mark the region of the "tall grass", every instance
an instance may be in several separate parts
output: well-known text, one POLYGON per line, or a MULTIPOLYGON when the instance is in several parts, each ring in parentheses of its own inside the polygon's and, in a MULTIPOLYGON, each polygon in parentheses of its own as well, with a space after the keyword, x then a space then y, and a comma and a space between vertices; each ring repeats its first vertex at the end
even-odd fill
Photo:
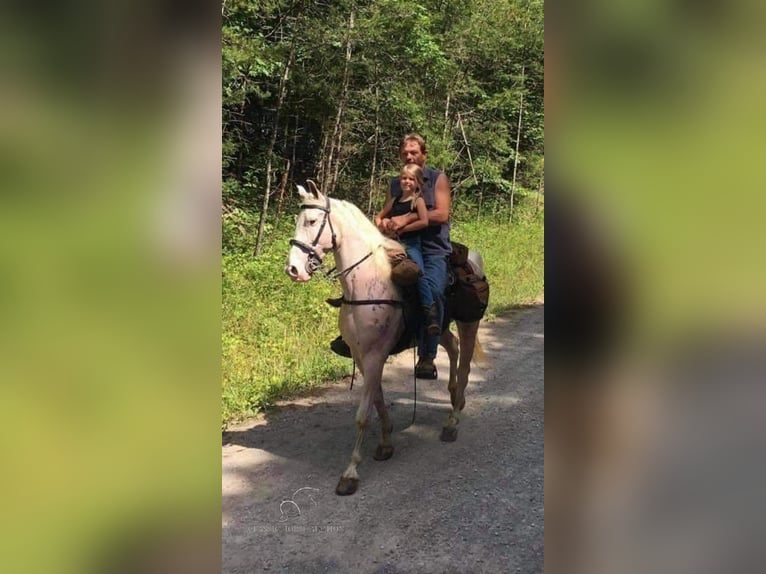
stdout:
MULTIPOLYGON (((245 252, 224 254, 222 263, 223 339, 222 421, 224 425, 254 414, 266 408, 276 400, 349 373, 351 368, 350 361, 332 353, 327 345, 338 335, 338 311, 325 303, 324 298, 340 295, 339 284, 320 279, 318 274, 307 284, 293 284, 283 272, 293 225, 283 224, 272 231, 263 253, 257 259, 245 252)), ((488 318, 500 313, 513 306, 534 300, 543 293, 543 218, 528 208, 520 209, 512 226, 488 216, 477 222, 474 214, 458 212, 453 220, 452 238, 480 251, 485 259, 485 270, 491 283, 491 299, 488 318)))
POLYGON ((528 201, 515 205, 514 224, 508 224, 508 210, 488 210, 486 215, 477 221, 475 205, 461 210, 453 220, 451 232, 451 239, 465 244, 481 253, 484 259, 485 271, 490 283, 490 301, 487 319, 521 304, 530 303, 544 294, 544 223, 542 210, 536 210, 534 202, 528 201))

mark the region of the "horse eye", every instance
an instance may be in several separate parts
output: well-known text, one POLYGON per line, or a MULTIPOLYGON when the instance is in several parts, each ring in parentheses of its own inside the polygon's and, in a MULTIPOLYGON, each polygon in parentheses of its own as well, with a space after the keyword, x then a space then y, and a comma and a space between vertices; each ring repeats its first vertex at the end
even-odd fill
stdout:
POLYGON ((317 221, 317 219, 310 219, 308 220, 307 221, 308 225, 311 226, 315 225, 317 221))

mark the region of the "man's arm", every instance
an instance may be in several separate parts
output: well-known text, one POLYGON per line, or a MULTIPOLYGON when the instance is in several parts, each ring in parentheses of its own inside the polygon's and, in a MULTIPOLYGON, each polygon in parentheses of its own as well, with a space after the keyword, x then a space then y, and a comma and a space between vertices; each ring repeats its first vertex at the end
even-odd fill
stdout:
POLYGON ((439 225, 448 221, 450 212, 451 194, 450 183, 446 175, 442 173, 437 179, 435 187, 435 204, 434 208, 428 212, 429 225, 439 225))
POLYGON ((388 216, 392 208, 393 204, 393 198, 389 196, 389 197, 381 210, 375 215, 374 220, 374 224, 382 233, 387 231, 384 224, 383 225, 383 220, 388 216))
POLYGON ((426 205, 422 197, 419 197, 416 202, 416 212, 412 212, 418 216, 415 220, 405 225, 401 228, 397 230, 399 234, 414 231, 418 231, 425 228, 429 225, 426 205))
POLYGON ((409 224, 418 220, 417 214, 413 212, 393 217, 390 220, 395 231, 400 232, 409 224))

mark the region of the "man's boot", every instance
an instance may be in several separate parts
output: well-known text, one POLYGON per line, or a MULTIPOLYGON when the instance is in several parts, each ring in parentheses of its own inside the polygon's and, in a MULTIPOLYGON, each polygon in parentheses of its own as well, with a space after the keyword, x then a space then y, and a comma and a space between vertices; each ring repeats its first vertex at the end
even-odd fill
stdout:
POLYGON ((438 310, 437 303, 434 303, 430 306, 424 307, 424 313, 426 330, 429 335, 434 336, 441 334, 441 327, 438 310))
POLYGON ((420 357, 415 369, 415 377, 421 379, 433 380, 437 379, 437 370, 434 364, 434 359, 431 357, 420 357))

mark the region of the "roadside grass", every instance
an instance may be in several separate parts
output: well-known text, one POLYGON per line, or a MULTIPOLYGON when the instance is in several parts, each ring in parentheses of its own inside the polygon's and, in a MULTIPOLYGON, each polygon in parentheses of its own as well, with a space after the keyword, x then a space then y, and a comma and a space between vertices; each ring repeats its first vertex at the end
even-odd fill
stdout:
POLYGON ((485 318, 489 319, 517 306, 533 302, 544 294, 544 234, 543 215, 534 213, 534 209, 518 209, 515 222, 509 226, 507 222, 507 212, 502 215, 502 220, 491 220, 483 219, 478 222, 473 218, 464 217, 453 221, 451 232, 452 239, 465 244, 481 253, 490 286, 490 303, 485 318))
MULTIPOLYGON (((293 284, 283 271, 293 226, 286 223, 271 231, 268 243, 257 259, 247 252, 225 253, 222 259, 222 426, 246 418, 266 409, 276 401, 350 373, 351 362, 331 353, 328 345, 338 334, 338 311, 325 303, 323 299, 340 294, 338 284, 316 277, 306 284, 293 284)), ((478 221, 460 213, 453 219, 452 238, 482 252, 491 288, 491 297, 487 319, 518 305, 531 302, 543 294, 544 282, 543 216, 520 208, 518 217, 511 226, 505 221, 488 218, 478 221)))

